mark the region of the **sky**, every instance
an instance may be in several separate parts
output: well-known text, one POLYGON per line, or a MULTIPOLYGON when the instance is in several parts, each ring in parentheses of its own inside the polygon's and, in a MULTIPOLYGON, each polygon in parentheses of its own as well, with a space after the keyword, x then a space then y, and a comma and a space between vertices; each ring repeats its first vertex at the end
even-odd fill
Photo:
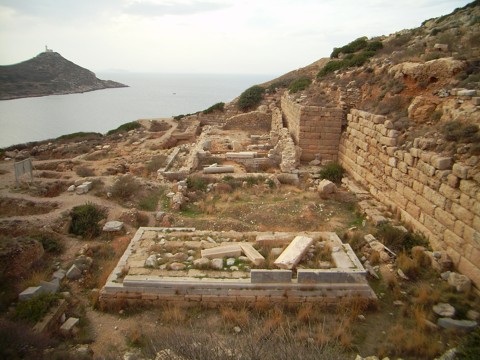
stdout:
POLYGON ((282 74, 307 65, 323 57, 328 57, 334 47, 340 47, 359 37, 387 35, 403 29, 418 27, 424 20, 450 13, 456 8, 465 6, 471 0, 238 0, 0 0, 0 65, 17 63, 31 58, 45 50, 45 45, 77 64, 96 72, 117 71, 171 73, 282 74))

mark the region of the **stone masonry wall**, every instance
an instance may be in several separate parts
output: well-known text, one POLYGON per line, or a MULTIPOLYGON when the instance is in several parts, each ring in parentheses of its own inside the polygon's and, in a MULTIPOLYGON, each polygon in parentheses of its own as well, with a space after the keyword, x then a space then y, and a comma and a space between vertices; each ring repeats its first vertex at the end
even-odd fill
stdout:
POLYGON ((351 110, 347 116, 348 126, 341 138, 339 152, 339 161, 352 177, 368 189, 372 195, 388 206, 400 216, 401 220, 408 224, 416 231, 423 233, 429 239, 433 250, 446 250, 458 270, 472 279, 476 286, 480 288, 480 170, 455 161, 450 157, 413 147, 407 150, 397 148, 398 132, 394 130, 392 122, 383 116, 375 115, 360 110, 351 110))
POLYGON ((306 106, 298 103, 286 92, 281 100, 281 106, 284 118, 292 136, 296 143, 302 150, 302 155, 301 160, 306 161, 314 160, 317 156, 320 160, 337 160, 339 142, 340 138, 343 114, 343 110, 338 108, 330 107, 306 106))

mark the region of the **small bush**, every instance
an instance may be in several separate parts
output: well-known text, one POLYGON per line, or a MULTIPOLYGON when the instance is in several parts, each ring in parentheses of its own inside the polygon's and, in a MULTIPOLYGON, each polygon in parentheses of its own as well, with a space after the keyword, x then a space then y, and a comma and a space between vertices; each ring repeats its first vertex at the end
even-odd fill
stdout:
POLYGON ((123 132, 126 132, 137 129, 141 127, 141 124, 135 121, 131 122, 129 122, 121 125, 117 128, 109 131, 108 130, 107 135, 110 135, 123 132))
POLYGON ((44 350, 48 347, 53 345, 52 341, 48 337, 43 334, 34 333, 28 325, 16 322, 0 319, 0 359, 44 359, 44 350))
POLYGON ((63 250, 63 245, 59 237, 53 234, 42 233, 42 234, 35 235, 31 236, 36 240, 39 241, 42 245, 44 250, 48 253, 55 254, 60 254, 63 250))
POLYGON ((157 208, 158 202, 161 198, 163 194, 163 190, 161 191, 153 191, 146 195, 145 197, 141 198, 138 205, 141 210, 150 211, 155 211, 157 208))
POLYGON ((465 124, 459 121, 449 121, 443 126, 442 131, 446 140, 451 141, 455 141, 464 143, 477 142, 480 140, 479 127, 475 124, 465 124))
POLYGON ((220 102, 211 106, 202 112, 205 114, 209 114, 215 111, 223 111, 224 109, 225 103, 221 102, 220 102))
POLYGON ((407 233, 389 224, 383 224, 378 227, 375 235, 382 243, 388 247, 393 251, 399 252, 404 251, 408 252, 415 246, 428 246, 428 240, 421 235, 408 232, 407 233))
POLYGON ((111 192, 113 197, 120 199, 125 201, 130 199, 139 189, 140 186, 137 180, 131 175, 128 174, 121 177, 116 181, 112 187, 111 192))
POLYGON ((275 93, 278 88, 285 88, 289 87, 292 82, 294 80, 290 78, 291 79, 285 79, 279 80, 271 84, 267 87, 267 91, 275 93))
POLYGON ((343 167, 338 163, 334 162, 333 162, 326 165, 321 169, 319 174, 321 179, 326 179, 331 181, 335 183, 340 183, 343 177, 344 171, 343 167))
POLYGON ((155 173, 159 169, 164 166, 166 161, 167 157, 166 155, 155 155, 146 165, 146 169, 148 174, 155 173))
POLYGON ((57 137, 55 140, 59 141, 64 140, 88 140, 102 137, 102 134, 93 132, 77 132, 69 134, 68 134, 57 137))
POLYGON ((106 217, 105 212, 94 204, 87 203, 87 204, 74 207, 70 212, 71 222, 69 230, 70 233, 81 236, 85 238, 92 238, 100 234, 100 228, 98 222, 106 217))
POLYGON ((256 85, 249 88, 242 93, 239 98, 237 106, 240 110, 245 111, 253 108, 260 104, 262 100, 265 89, 257 85, 256 85))
POLYGON ((311 83, 311 80, 308 78, 299 78, 294 81, 289 85, 288 90, 292 93, 296 93, 300 91, 302 91, 309 87, 311 83))
POLYGON ((35 323, 41 320, 47 313, 51 306, 53 306, 58 301, 58 296, 54 294, 49 294, 43 293, 24 301, 18 303, 15 309, 15 319, 25 321, 29 323, 35 323))

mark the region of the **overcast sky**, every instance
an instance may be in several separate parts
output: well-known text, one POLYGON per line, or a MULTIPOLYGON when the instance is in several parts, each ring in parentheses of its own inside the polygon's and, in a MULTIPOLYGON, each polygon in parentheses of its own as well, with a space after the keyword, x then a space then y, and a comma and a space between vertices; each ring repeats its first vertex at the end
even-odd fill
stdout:
POLYGON ((472 1, 454 0, 86 0, 0 0, 0 65, 13 64, 33 57, 44 50, 45 45, 77 64, 94 71, 122 70, 134 72, 191 73, 220 73, 281 74, 309 64, 330 54, 334 46, 341 46, 361 36, 387 35, 400 30, 419 26, 423 20, 447 14, 472 1))

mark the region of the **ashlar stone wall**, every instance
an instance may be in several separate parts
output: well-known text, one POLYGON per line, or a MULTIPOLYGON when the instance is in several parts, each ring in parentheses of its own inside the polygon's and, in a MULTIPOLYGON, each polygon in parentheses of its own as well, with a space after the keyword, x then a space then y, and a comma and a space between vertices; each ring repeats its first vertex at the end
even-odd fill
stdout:
POLYGON ((353 109, 347 116, 347 130, 342 134, 339 150, 339 161, 353 178, 367 188, 373 196, 390 207, 400 216, 401 220, 408 224, 416 231, 423 233, 429 239, 433 250, 446 250, 458 270, 472 279, 476 286, 480 287, 480 171, 478 167, 469 166, 437 153, 422 150, 414 146, 407 150, 398 148, 397 144, 399 133, 393 129, 393 123, 385 117, 353 109))
POLYGON ((343 110, 334 107, 307 106, 296 102, 294 98, 287 93, 282 96, 281 103, 282 112, 287 126, 295 142, 302 150, 302 155, 301 160, 306 161, 314 160, 317 156, 320 160, 337 160, 339 142, 340 138, 343 114, 343 110))

